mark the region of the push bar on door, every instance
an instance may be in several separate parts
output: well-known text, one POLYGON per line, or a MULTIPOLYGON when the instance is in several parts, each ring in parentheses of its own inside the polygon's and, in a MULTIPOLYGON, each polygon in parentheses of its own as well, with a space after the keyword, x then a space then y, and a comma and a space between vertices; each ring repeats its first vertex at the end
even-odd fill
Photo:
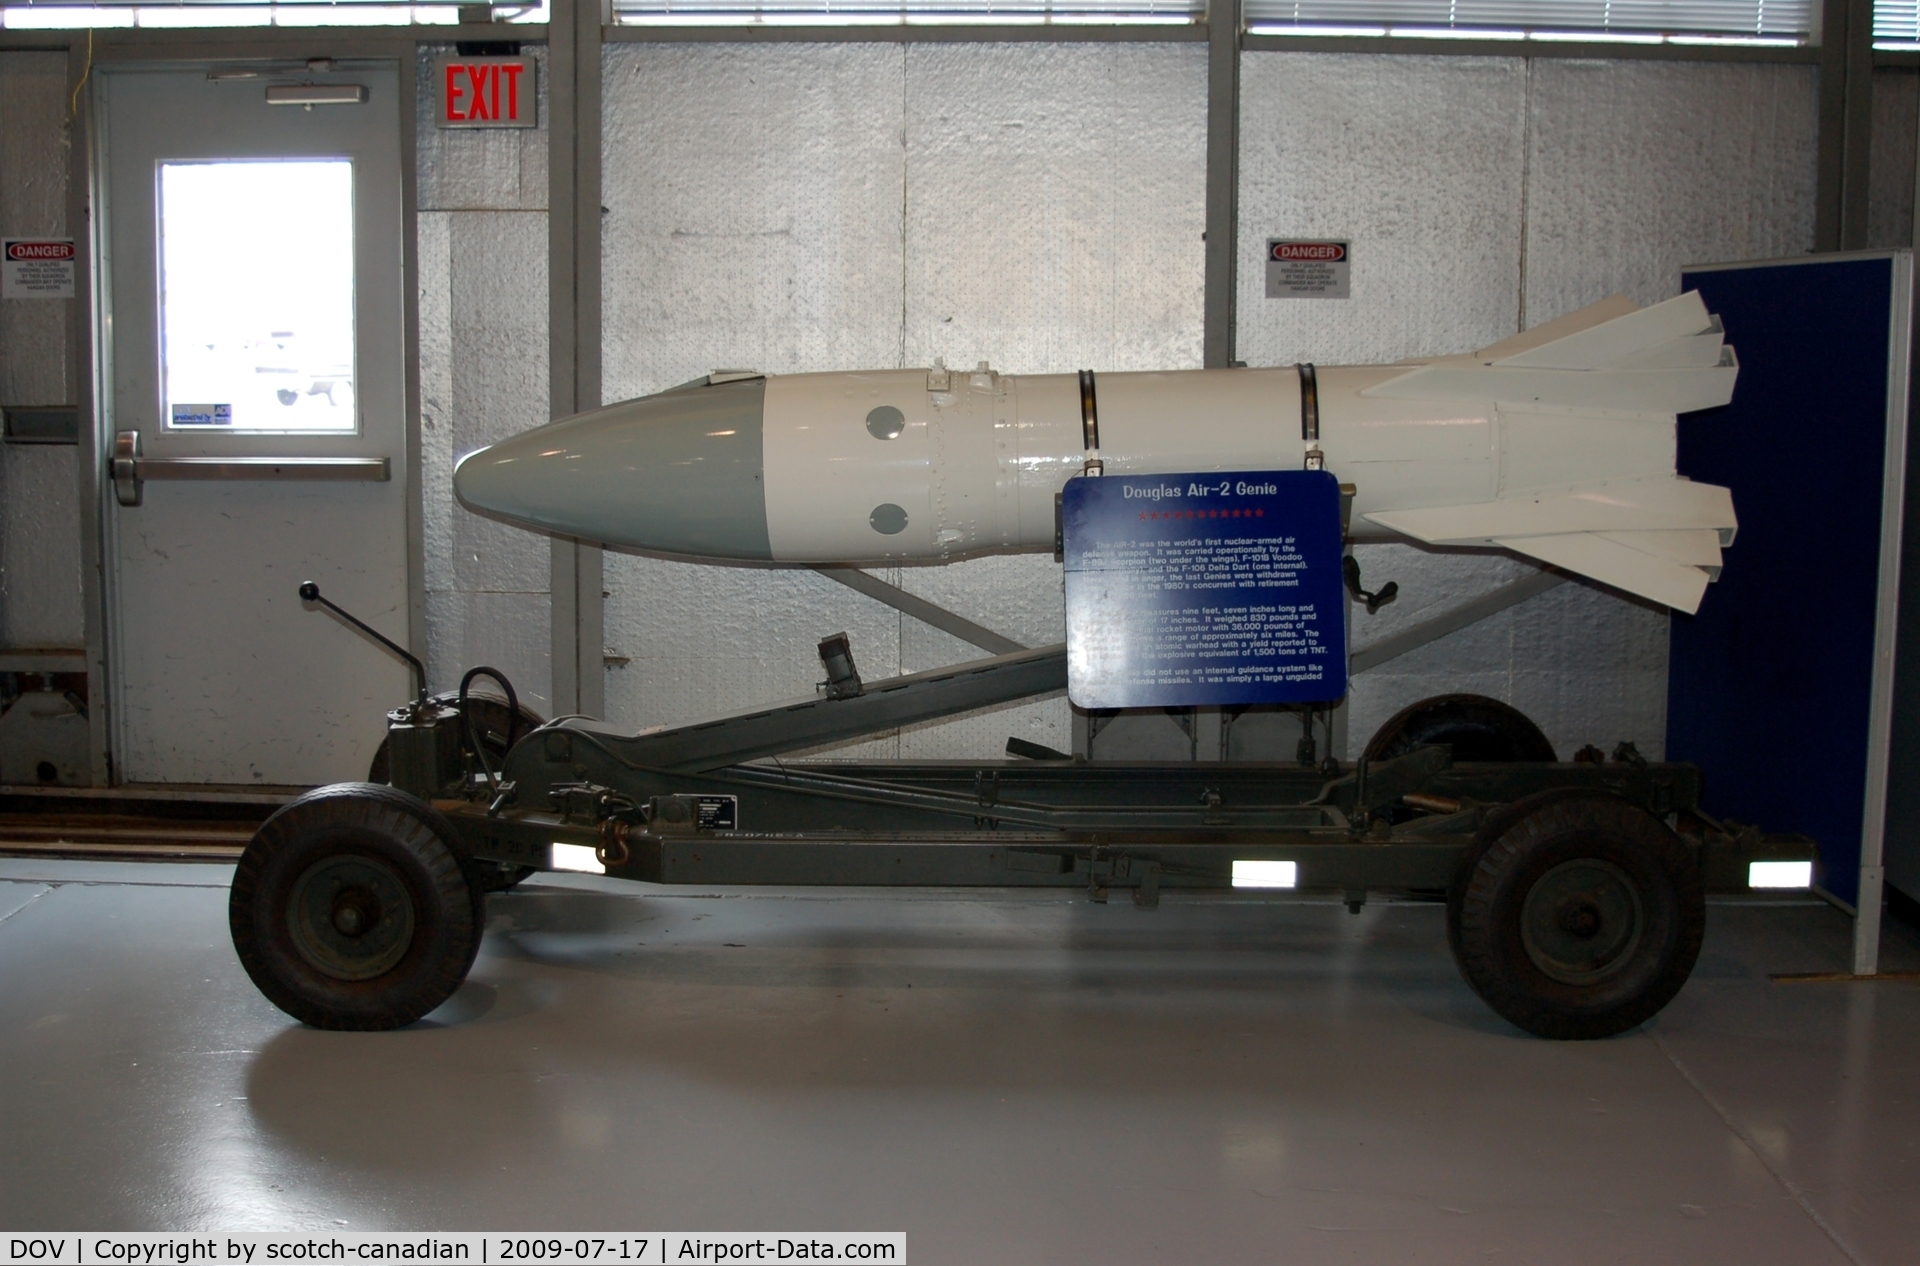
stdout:
POLYGON ((142 504, 144 480, 230 480, 351 481, 384 482, 390 480, 390 463, 387 457, 323 457, 301 458, 257 457, 199 457, 157 458, 141 456, 138 430, 117 433, 109 468, 119 505, 132 508, 142 504))

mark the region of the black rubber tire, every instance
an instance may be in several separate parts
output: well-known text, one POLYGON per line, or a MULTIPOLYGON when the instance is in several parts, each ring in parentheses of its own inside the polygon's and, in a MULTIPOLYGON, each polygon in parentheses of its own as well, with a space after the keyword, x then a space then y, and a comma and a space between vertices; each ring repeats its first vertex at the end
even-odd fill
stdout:
MULTIPOLYGON (((508 734, 508 711, 505 701, 491 694, 470 693, 469 705, 473 708, 475 727, 484 736, 490 733, 508 734)), ((384 737, 369 765, 368 782, 385 785, 389 783, 389 745, 384 737)), ((545 723, 540 716, 522 704, 518 710, 518 720, 512 732, 517 736, 522 736, 545 723)), ((507 744, 483 739, 487 756, 496 772, 501 768, 509 749, 507 744)), ((430 701, 448 706, 458 706, 458 691, 449 691, 432 696, 430 701)))
POLYGON ((1525 799, 1494 813, 1461 859, 1448 895, 1448 938, 1456 961, 1469 984, 1495 1012, 1534 1036, 1565 1040, 1603 1039, 1631 1029, 1657 1014, 1683 987, 1699 955, 1705 924, 1704 888, 1697 857, 1687 843, 1646 811, 1606 792, 1559 788, 1525 799), (1589 969, 1554 956, 1563 946, 1606 946, 1618 947, 1589 969), (1606 901, 1614 902, 1615 914, 1602 914, 1606 901), (1541 906, 1528 901, 1539 888, 1541 906), (1549 908, 1558 893, 1572 894, 1549 908))
POLYGON ((438 811, 407 793, 367 782, 320 787, 283 807, 259 828, 238 863, 230 893, 230 929, 237 956, 262 993, 290 1016, 319 1029, 380 1031, 409 1025, 442 1004, 458 989, 477 955, 485 920, 484 894, 469 878, 470 865, 455 830, 438 811), (315 902, 329 900, 337 925, 343 904, 353 905, 355 920, 372 914, 364 929, 348 937, 341 928, 321 928, 311 917, 315 902), (367 879, 372 887, 341 882, 342 875, 367 879), (296 898, 308 905, 307 920, 296 909, 296 898))
POLYGON ((1470 694, 1453 694, 1428 698, 1401 710, 1380 727, 1365 749, 1364 758, 1370 762, 1391 759, 1426 744, 1451 744, 1454 762, 1555 762, 1557 756, 1549 740, 1529 718, 1508 704, 1489 697, 1470 694))

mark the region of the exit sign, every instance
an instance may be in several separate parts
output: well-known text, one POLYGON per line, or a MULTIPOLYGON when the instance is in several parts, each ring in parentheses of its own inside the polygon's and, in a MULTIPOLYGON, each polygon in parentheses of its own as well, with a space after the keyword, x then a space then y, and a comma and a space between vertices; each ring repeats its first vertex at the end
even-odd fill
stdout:
POLYGON ((535 59, 530 56, 505 57, 452 57, 440 59, 435 71, 438 124, 444 128, 531 128, 537 125, 535 59))

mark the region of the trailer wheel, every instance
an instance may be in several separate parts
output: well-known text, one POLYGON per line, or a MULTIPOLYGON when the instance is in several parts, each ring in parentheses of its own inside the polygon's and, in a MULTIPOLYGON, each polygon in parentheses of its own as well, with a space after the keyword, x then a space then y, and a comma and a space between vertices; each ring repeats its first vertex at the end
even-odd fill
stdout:
POLYGON ((1642 809, 1607 793, 1561 788, 1530 797, 1494 815, 1463 857, 1448 898, 1448 929, 1451 948, 1467 982, 1500 1015, 1529 1033, 1556 1040, 1611 1037, 1651 1018, 1679 992, 1695 964, 1704 932, 1704 889, 1697 858, 1678 836, 1642 809))
POLYGON ((1425 744, 1451 744, 1455 761, 1528 762, 1554 762, 1557 754, 1541 730, 1519 710, 1494 698, 1471 694, 1452 694, 1428 698, 1399 711, 1378 729, 1365 750, 1364 758, 1371 762, 1394 758, 1425 744))
POLYGON ((230 930, 238 958, 262 993, 283 1011, 316 1028, 347 1030, 393 1029, 414 1022, 446 1001, 458 988, 477 954, 484 923, 484 896, 468 876, 463 847, 450 824, 429 805, 391 787, 350 783, 324 787, 292 801, 261 825, 238 863, 230 894, 230 930))

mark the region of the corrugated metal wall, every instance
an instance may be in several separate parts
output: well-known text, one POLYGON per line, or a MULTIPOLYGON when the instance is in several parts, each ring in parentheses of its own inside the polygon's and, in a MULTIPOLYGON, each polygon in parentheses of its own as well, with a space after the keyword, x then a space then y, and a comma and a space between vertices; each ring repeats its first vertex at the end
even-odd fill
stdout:
POLYGON ((1920 112, 1920 71, 1910 68, 1876 68, 1873 78, 1873 114, 1870 161, 1869 244, 1877 248, 1914 246, 1914 208, 1917 116, 1920 112))
MULTIPOLYGON (((1205 53, 1195 45, 615 45, 605 57, 605 381, 608 400, 657 389, 727 366, 775 372, 988 360, 1005 372, 1128 369, 1197 363, 1201 348, 1205 53)), ((685 721, 722 709, 809 693, 821 676, 814 643, 844 628, 868 677, 935 667, 980 653, 813 573, 694 565, 625 555, 607 557, 608 715, 633 725, 685 721)), ((886 578, 1031 645, 1064 637, 1057 567, 1046 557, 1022 556, 885 572, 886 578)), ((1060 698, 912 730, 840 752, 944 758, 997 753, 1010 733, 1061 748, 1072 743, 1067 705, 1060 698)))
MULTIPOLYGON (((1178 367, 1200 361, 1206 54, 1197 44, 619 44, 605 51, 605 396, 624 399, 727 366, 784 371, 986 360, 1009 372, 1178 367)), ((1618 290, 1646 303, 1669 295, 1684 262, 1800 253, 1811 245, 1816 116, 1814 70, 1802 66, 1248 53, 1243 67, 1240 354, 1253 363, 1372 361, 1475 347, 1618 290), (1354 298, 1346 303, 1264 300, 1257 261, 1266 235, 1342 235, 1355 241, 1354 298)), ((550 708, 548 565, 545 539, 478 519, 453 505, 449 471, 460 453, 547 419, 546 132, 448 132, 433 128, 422 48, 419 235, 429 662, 437 685, 475 661, 496 663, 544 710, 550 708)), ((810 572, 711 567, 616 554, 607 564, 607 711, 630 725, 669 722, 809 691, 819 674, 813 642, 845 628, 868 676, 929 667, 974 651, 810 572)), ((1401 703, 1438 691, 1468 688, 1508 698, 1540 720, 1560 750, 1629 737, 1655 753, 1664 727, 1665 616, 1597 589, 1570 585, 1359 678, 1352 694, 1355 744, 1401 703)), ((8 446, 0 460, 0 636, 11 645, 77 644, 82 636, 73 448, 8 446)), ((0 229, 65 232, 65 64, 60 54, 0 54, 0 229)), ((1030 644, 1062 636, 1057 568, 1043 556, 888 571, 887 578, 1030 644)), ((1507 558, 1373 546, 1360 551, 1369 582, 1398 580, 1401 601, 1355 624, 1362 645, 1525 570, 1507 558)), ((1912 213, 1916 75, 1887 69, 1876 75, 1874 242, 1903 244, 1912 213)), ((9 404, 70 401, 61 303, 0 305, 0 388, 9 404)), ((1071 742, 1065 701, 1053 700, 895 735, 860 749, 885 755, 989 755, 1012 733, 1063 748, 1071 742)))
MULTIPOLYGON (((0 648, 79 648, 84 642, 77 447, 72 445, 0 444, 0 648)), ((69 154, 67 71, 65 53, 0 52, 0 236, 69 236, 67 213, 69 154)), ((75 373, 67 352, 73 300, 0 300, 0 403, 11 405, 66 405, 77 401, 75 373)))
MULTIPOLYGON (((1620 291, 1645 304, 1673 296, 1683 263, 1801 253, 1811 247, 1817 125, 1814 75, 1809 67, 1659 62, 1260 53, 1243 61, 1239 354, 1252 363, 1390 361, 1412 354, 1468 351, 1620 291), (1354 253, 1352 301, 1265 300, 1258 251, 1267 236, 1351 237, 1354 253)), ((1664 752, 1667 615, 1662 611, 1587 585, 1566 585, 1354 679, 1348 728, 1355 751, 1394 711, 1431 694, 1462 690, 1502 697, 1536 719, 1564 757, 1581 746, 1632 739, 1650 756, 1664 752)), ((1354 609, 1353 642, 1361 647, 1534 570, 1507 556, 1384 545, 1356 549, 1369 588, 1393 579, 1401 597, 1374 615, 1354 609)))
POLYGON ((452 688, 467 667, 487 663, 509 674, 522 698, 543 716, 552 712, 548 539, 475 516, 454 503, 450 476, 457 456, 550 420, 547 282, 548 147, 545 48, 528 46, 539 61, 539 128, 511 130, 444 130, 435 126, 431 62, 452 48, 421 46, 418 56, 418 233, 425 568, 429 675, 436 689, 452 688))
MULTIPOLYGON (((652 391, 724 366, 786 371, 988 360, 1012 372, 1192 366, 1200 361, 1205 57, 1194 45, 612 46, 606 53, 606 398, 652 391)), ((1816 121, 1814 71, 1793 66, 1249 52, 1243 62, 1239 355, 1252 363, 1365 363, 1480 346, 1620 290, 1645 303, 1672 295, 1682 263, 1799 253, 1811 247, 1816 121), (1268 301, 1262 297, 1261 244, 1269 234, 1351 237, 1356 261, 1350 302, 1268 301)), ((808 691, 818 676, 814 640, 844 627, 870 676, 927 667, 975 652, 814 575, 609 556, 608 714, 632 725, 670 722, 808 691)), ((1666 616, 1607 592, 1572 584, 1356 679, 1350 731, 1356 746, 1395 709, 1424 695, 1463 688, 1507 698, 1538 719, 1561 751, 1630 738, 1657 755, 1664 731, 1666 616)), ((1062 627, 1057 568, 1043 556, 890 571, 888 578, 1026 642, 1058 639, 1062 627)), ((1369 581, 1398 580, 1401 601, 1355 623, 1361 646, 1531 569, 1506 557, 1373 546, 1359 551, 1369 581)), ((1068 710, 1056 700, 865 745, 875 754, 987 756, 1011 733, 1066 747, 1068 710)))

